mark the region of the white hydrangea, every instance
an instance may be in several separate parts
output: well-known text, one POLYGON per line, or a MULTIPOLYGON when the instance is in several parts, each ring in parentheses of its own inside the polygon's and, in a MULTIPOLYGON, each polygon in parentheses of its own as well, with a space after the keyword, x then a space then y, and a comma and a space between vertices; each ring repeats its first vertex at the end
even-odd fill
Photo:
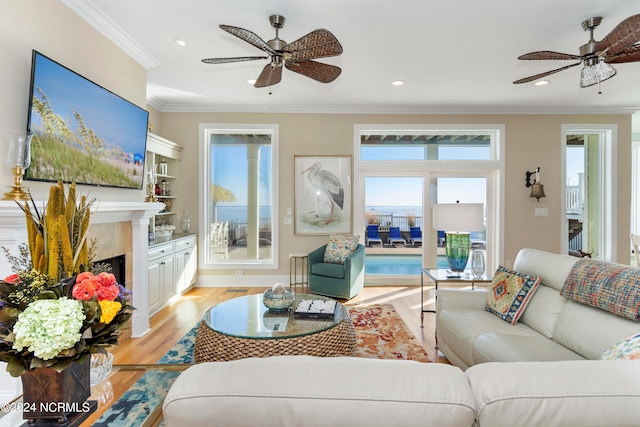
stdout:
POLYGON ((20 351, 25 347, 37 357, 43 360, 53 359, 63 350, 73 347, 81 338, 81 330, 84 318, 82 303, 79 301, 64 297, 57 299, 46 299, 33 301, 19 316, 13 330, 15 337, 13 348, 20 351))

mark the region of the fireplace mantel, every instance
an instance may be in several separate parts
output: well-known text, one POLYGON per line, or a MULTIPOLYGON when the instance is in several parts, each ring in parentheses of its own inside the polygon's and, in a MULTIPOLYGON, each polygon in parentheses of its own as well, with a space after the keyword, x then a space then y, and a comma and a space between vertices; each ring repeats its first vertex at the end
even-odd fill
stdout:
MULTIPOLYGON (((130 222, 132 229, 132 261, 133 269, 132 280, 133 304, 136 308, 132 317, 132 337, 140 337, 149 331, 148 288, 147 260, 148 246, 148 234, 149 218, 164 208, 164 204, 160 203, 132 202, 107 202, 95 203, 91 220, 92 224, 106 224, 120 222, 130 222)), ((12 201, 0 201, 0 244, 16 254, 18 244, 28 241, 24 214, 18 205, 12 201)), ((11 273, 8 263, 3 253, 0 253, 0 276, 5 277, 11 273)), ((39 210, 43 211, 46 203, 42 202, 35 202, 39 210)))

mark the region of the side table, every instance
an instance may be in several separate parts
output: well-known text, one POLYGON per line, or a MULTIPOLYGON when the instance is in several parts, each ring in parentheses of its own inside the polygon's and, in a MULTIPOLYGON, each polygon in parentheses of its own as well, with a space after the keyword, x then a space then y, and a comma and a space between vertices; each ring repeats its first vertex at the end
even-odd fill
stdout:
POLYGON ((308 290, 308 253, 289 253, 290 267, 290 283, 291 289, 295 291, 299 285, 301 287, 303 292, 308 290))
POLYGON ((421 327, 423 327, 424 313, 436 313, 436 307, 433 309, 424 309, 424 280, 425 274, 431 282, 435 284, 435 305, 437 305, 437 291, 440 283, 453 284, 464 286, 468 286, 470 284, 473 291, 476 283, 491 283, 493 278, 484 274, 478 277, 474 276, 472 272, 468 269, 462 272, 453 272, 449 269, 437 268, 421 268, 421 314, 420 312, 421 327))

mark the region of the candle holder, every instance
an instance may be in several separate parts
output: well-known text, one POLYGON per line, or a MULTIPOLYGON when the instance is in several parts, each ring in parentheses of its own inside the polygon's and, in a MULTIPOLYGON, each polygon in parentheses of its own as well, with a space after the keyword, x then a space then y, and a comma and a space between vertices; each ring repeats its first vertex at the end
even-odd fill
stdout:
POLYGON ((11 168, 14 179, 14 185, 9 187, 11 190, 4 194, 3 200, 8 200, 23 201, 32 200, 28 189, 22 187, 23 176, 25 171, 30 166, 30 143, 33 135, 29 133, 23 134, 12 132, 9 136, 9 153, 7 159, 7 163, 11 168))
POLYGON ((155 196, 155 186, 157 178, 156 169, 155 171, 155 166, 151 165, 151 166, 147 171, 147 194, 144 202, 156 202, 159 200, 155 196))

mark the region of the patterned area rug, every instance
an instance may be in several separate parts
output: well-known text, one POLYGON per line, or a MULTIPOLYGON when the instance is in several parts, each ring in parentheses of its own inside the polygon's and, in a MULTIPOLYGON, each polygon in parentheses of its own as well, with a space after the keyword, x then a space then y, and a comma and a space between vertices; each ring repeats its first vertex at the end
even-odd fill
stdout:
MULTIPOLYGON (((375 305, 349 307, 349 312, 355 328, 357 345, 356 357, 413 360, 421 362, 429 362, 428 355, 391 304, 373 304, 375 305)), ((146 374, 131 387, 109 410, 104 413, 94 426, 140 426, 150 414, 152 408, 160 404, 179 372, 152 372, 146 374)), ((198 325, 196 325, 157 362, 161 364, 172 363, 193 363, 194 344, 198 325)))
POLYGON ((356 357, 387 359, 413 360, 423 362, 429 362, 428 355, 397 312, 392 304, 376 304, 368 306, 355 306, 348 309, 355 328, 357 345, 356 352, 356 357))

